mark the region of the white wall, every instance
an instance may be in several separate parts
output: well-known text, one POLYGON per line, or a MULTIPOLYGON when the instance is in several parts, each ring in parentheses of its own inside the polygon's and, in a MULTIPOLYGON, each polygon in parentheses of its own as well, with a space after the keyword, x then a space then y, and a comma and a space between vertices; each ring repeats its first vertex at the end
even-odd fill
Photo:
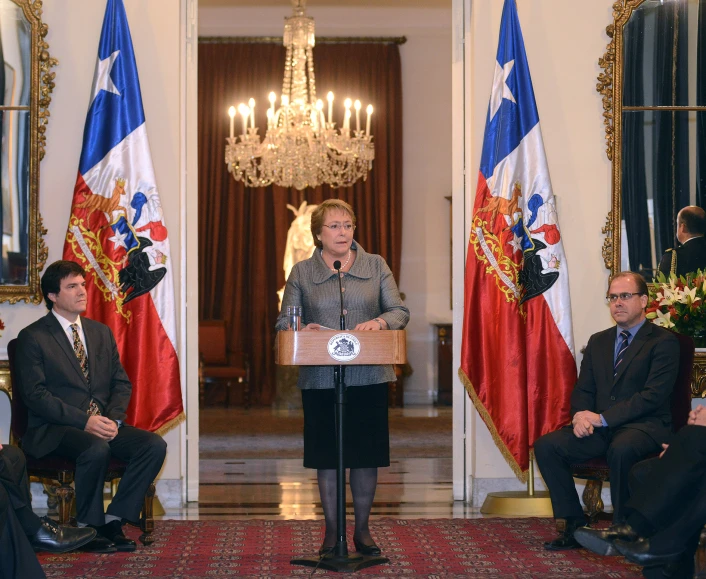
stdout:
MULTIPOLYGON (((517 5, 538 107, 553 188, 557 201, 560 224, 569 268, 574 334, 577 351, 584 346, 591 334, 610 325, 611 321, 603 300, 608 274, 600 254, 604 238, 601 231, 610 207, 610 164, 606 156, 601 97, 596 91, 596 77, 601 70, 596 62, 604 53, 609 39, 605 34, 606 25, 612 22, 612 0, 597 0, 577 13, 577 3, 561 0, 518 0, 517 5)), ((466 40, 469 45, 465 71, 468 88, 465 99, 454 111, 455 123, 465 115, 470 131, 467 173, 477 175, 488 103, 492 81, 503 0, 454 1, 454 25, 463 28, 461 7, 465 6, 470 18, 466 40)), ((472 490, 474 503, 482 502, 486 491, 521 487, 493 442, 483 423, 473 411, 464 418, 470 423, 466 452, 469 463, 467 473, 476 487, 472 490)), ((475 194, 475 179, 466 177, 466 204, 471 204, 475 194)), ((454 295, 463 295, 463 280, 457 275, 454 280, 454 295)), ((454 241, 467 245, 467 227, 463 234, 459 231, 454 241)), ((458 308, 454 312, 455 322, 463 317, 458 308)), ((461 399, 457 392, 464 387, 456 381, 457 400, 461 399)), ((463 425, 457 420, 455 431, 463 425)), ((454 365, 458 368, 458 351, 454 365)))
MULTIPOLYGON (((451 194, 451 1, 447 9, 406 9, 351 7, 310 7, 307 13, 315 19, 317 36, 407 36, 408 42, 400 47, 402 68, 403 104, 403 238, 401 275, 398 281, 412 314, 408 330, 408 356, 415 372, 405 383, 405 404, 430 403, 435 384, 433 330, 429 323, 437 321, 451 322, 449 258, 449 203, 443 198, 451 194)), ((291 15, 291 7, 285 1, 281 7, 265 7, 199 8, 199 36, 282 36, 284 17, 291 15)), ((335 92, 335 87, 318 87, 322 91, 330 89, 335 92)))
MULTIPOLYGON (((49 250, 49 263, 61 258, 81 148, 82 136, 106 2, 93 0, 44 2, 43 20, 50 27, 47 38, 50 54, 59 60, 50 110, 51 117, 48 125, 46 155, 41 165, 40 211, 48 232, 44 238, 49 250)), ((182 42, 179 3, 172 0, 157 0, 143 1, 127 0, 125 4, 136 56, 153 162, 170 236, 177 305, 182 302, 181 291, 182 270, 181 259, 182 226, 180 197, 182 185, 181 136, 181 46, 182 42)), ((176 428, 165 436, 169 449, 158 492, 161 500, 168 505, 180 502, 182 462, 182 428, 176 428)), ((7 344, 22 328, 47 313, 44 305, 10 304, 0 304, 0 315, 7 325, 0 340, 0 348, 5 348, 7 344)), ((181 333, 181 321, 179 317, 177 332, 181 333)))

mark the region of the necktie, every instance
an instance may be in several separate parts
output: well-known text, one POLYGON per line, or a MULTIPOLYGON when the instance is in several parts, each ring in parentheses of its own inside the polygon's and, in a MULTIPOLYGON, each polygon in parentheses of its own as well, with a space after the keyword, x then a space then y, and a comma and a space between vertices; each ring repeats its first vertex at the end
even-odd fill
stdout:
POLYGON ((88 379, 89 374, 87 354, 78 332, 78 324, 75 323, 70 326, 72 331, 73 339, 73 348, 80 365, 85 378, 88 379))
MULTIPOLYGON (((73 348, 85 378, 89 381, 89 371, 87 354, 78 332, 78 324, 71 324, 71 327, 73 339, 73 348)), ((91 399, 86 413, 92 416, 101 414, 100 408, 92 397, 91 399)))
POLYGON ((618 369, 623 359, 625 351, 628 348, 629 342, 628 342, 630 334, 625 330, 621 332, 622 341, 620 345, 618 353, 615 360, 614 367, 614 377, 617 375, 618 369))

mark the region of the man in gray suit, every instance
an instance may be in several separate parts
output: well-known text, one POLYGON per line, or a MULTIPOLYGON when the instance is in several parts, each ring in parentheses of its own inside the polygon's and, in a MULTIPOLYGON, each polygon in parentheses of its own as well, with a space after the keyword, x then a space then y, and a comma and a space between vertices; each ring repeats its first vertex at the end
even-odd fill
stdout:
POLYGON ((576 491, 570 465, 596 457, 605 456, 610 467, 611 497, 614 510, 613 519, 615 523, 624 521, 624 506, 629 496, 628 475, 633 465, 649 455, 661 451, 661 444, 669 439, 671 432, 670 398, 678 372, 679 342, 671 332, 646 321, 647 286, 641 275, 624 271, 612 278, 606 298, 617 326, 592 335, 585 350, 578 379, 571 396, 572 424, 543 436, 536 441, 534 449, 540 471, 549 491, 555 518, 566 520, 566 528, 558 538, 544 544, 547 550, 560 550, 580 547, 574 536, 575 531, 587 522, 576 491))
POLYGON ((28 427, 21 443, 25 452, 34 457, 56 456, 75 460, 76 513, 78 524, 95 527, 99 535, 86 548, 95 552, 134 551, 137 545, 123 535, 122 523, 138 521, 145 493, 161 469, 166 453, 166 443, 157 435, 125 424, 132 386, 121 364, 114 336, 106 325, 80 316, 87 306, 85 271, 72 261, 57 261, 48 267, 41 280, 42 291, 50 313, 19 332, 15 366, 19 380, 19 390, 29 410, 28 427), (111 456, 127 462, 128 466, 113 500, 104 514, 103 501, 104 479, 111 456))

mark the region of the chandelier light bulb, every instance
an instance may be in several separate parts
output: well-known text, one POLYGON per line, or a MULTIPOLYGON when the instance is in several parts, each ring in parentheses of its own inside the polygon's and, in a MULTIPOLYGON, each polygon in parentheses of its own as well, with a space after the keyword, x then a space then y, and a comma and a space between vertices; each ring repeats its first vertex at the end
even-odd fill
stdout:
POLYGON ((371 119, 373 112, 373 107, 370 103, 366 109, 367 116, 366 117, 366 136, 370 136, 371 119))
POLYGON ((328 109, 328 123, 331 124, 332 122, 332 109, 333 107, 334 93, 330 91, 327 93, 328 109))
POLYGON ((250 111, 250 124, 251 128, 254 128, 254 116, 255 100, 251 97, 248 102, 249 107, 250 111))
POLYGON ((250 110, 248 106, 243 103, 241 103, 238 108, 239 111, 242 116, 243 122, 243 135, 247 134, 247 126, 248 118, 250 114, 250 110))
POLYGON ((361 104, 360 100, 356 99, 354 106, 356 113, 356 131, 360 131, 360 114, 361 104))

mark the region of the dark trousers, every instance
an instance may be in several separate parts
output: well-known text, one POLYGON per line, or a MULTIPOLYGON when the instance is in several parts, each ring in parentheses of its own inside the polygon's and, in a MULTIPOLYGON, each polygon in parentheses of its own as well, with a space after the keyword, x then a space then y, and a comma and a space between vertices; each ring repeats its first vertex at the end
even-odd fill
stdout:
POLYGON ((31 500, 24 456, 21 450, 12 446, 4 446, 0 453, 0 579, 26 578, 31 579, 46 577, 40 565, 27 537, 37 532, 41 524, 40 519, 31 511, 31 500))
POLYGON ((621 428, 614 430, 607 428, 596 428, 593 434, 584 438, 578 438, 574 435, 572 427, 568 426, 543 436, 536 441, 534 450, 538 466, 549 491, 555 518, 583 517, 584 513, 575 486, 569 465, 605 455, 610 469, 610 488, 613 507, 613 523, 624 521, 623 507, 629 496, 629 474, 632 467, 647 456, 658 451, 660 447, 650 436, 639 430, 628 428, 621 428))
POLYGON ((661 458, 655 458, 643 461, 634 466, 630 476, 631 497, 626 506, 626 513, 637 511, 655 529, 663 528, 669 525, 676 519, 683 519, 692 508, 692 503, 706 491, 706 426, 686 426, 673 436, 668 449, 661 458))
POLYGON ((685 551, 679 566, 682 573, 673 576, 692 576, 694 557, 698 544, 701 530, 706 523, 706 426, 684 426, 673 438, 662 458, 653 458, 638 463, 632 470, 630 476, 631 497, 626 504, 627 521, 637 529, 639 533, 650 538, 650 551, 656 554, 664 554, 685 551))
POLYGON ((60 444, 51 455, 69 458, 76 462, 75 482, 76 498, 76 517, 78 522, 98 526, 102 525, 106 522, 103 507, 103 488, 106 474, 111 457, 115 457, 128 463, 125 473, 121 480, 116 494, 107 510, 108 514, 134 522, 138 520, 146 491, 160 472, 166 453, 166 443, 159 435, 125 425, 118 430, 118 435, 111 441, 107 442, 94 435, 79 429, 69 429, 64 435, 60 444))

